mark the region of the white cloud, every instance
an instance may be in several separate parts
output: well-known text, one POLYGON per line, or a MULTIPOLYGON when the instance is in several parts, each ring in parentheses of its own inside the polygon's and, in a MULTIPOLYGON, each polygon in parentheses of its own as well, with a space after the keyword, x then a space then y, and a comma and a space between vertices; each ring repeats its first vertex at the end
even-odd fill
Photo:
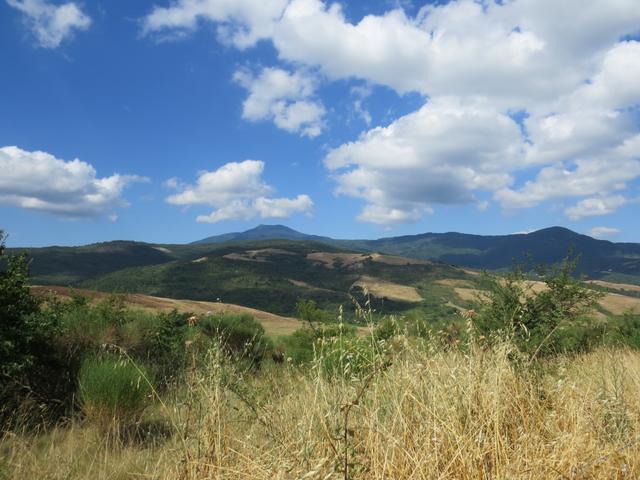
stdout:
POLYGON ((454 204, 474 201, 474 190, 494 190, 509 184, 511 179, 508 173, 511 165, 518 164, 522 156, 520 130, 510 118, 483 102, 461 102, 455 99, 441 98, 428 103, 418 111, 400 118, 386 127, 375 128, 363 134, 359 140, 341 146, 329 152, 325 160, 326 166, 332 171, 337 184, 337 193, 364 199, 368 203, 359 219, 381 224, 385 218, 390 222, 415 221, 434 204, 454 204))
POLYGON ((532 207, 550 199, 591 196, 607 192, 624 190, 627 186, 626 182, 640 176, 640 161, 627 159, 609 157, 600 159, 578 160, 572 165, 558 164, 543 168, 534 180, 528 181, 518 190, 507 188, 497 191, 496 197, 506 209, 532 207))
POLYGON ((588 235, 595 238, 599 238, 599 239, 612 237, 617 235, 622 232, 620 229, 607 227, 601 226, 603 227, 595 227, 591 229, 588 233, 588 235))
POLYGON ((322 133, 325 110, 321 103, 312 99, 315 87, 315 81, 311 76, 298 72, 290 73, 284 70, 276 68, 264 68, 257 76, 246 70, 238 70, 234 75, 234 80, 249 91, 249 95, 243 104, 243 118, 253 121, 264 120, 272 120, 278 128, 305 136, 314 137, 322 133))
POLYGON ((418 208, 417 207, 406 209, 390 208, 379 205, 366 205, 363 210, 358 216, 357 219, 361 221, 384 225, 414 222, 418 221, 423 214, 432 210, 428 207, 418 208))
POLYGON ((582 200, 575 205, 566 209, 565 214, 572 220, 579 220, 586 217, 601 216, 615 212, 618 208, 628 203, 627 199, 620 195, 616 196, 589 198, 582 200))
POLYGON ((40 45, 45 48, 57 48, 61 42, 72 35, 75 30, 87 30, 91 24, 91 19, 73 2, 55 5, 44 0, 6 0, 10 6, 19 10, 25 15, 30 28, 37 38, 40 45))
POLYGON ((274 24, 280 16, 288 0, 175 0, 167 7, 156 7, 143 20, 143 32, 147 34, 162 32, 193 30, 201 20, 219 23, 218 34, 221 39, 232 43, 239 48, 244 48, 254 45, 258 40, 270 37, 274 24))
POLYGON ((261 179, 264 168, 264 162, 255 160, 246 160, 241 162, 231 162, 224 165, 217 170, 200 172, 195 185, 182 185, 177 181, 169 183, 183 190, 166 198, 168 203, 178 205, 205 205, 215 207, 210 215, 201 215, 197 217, 197 222, 212 223, 231 219, 272 218, 286 218, 296 213, 309 213, 314 205, 309 196, 302 194, 292 199, 286 198, 273 198, 269 196, 274 190, 261 179))
POLYGON ((48 153, 39 151, 29 152, 14 146, 0 147, 0 204, 10 205, 72 218, 98 217, 112 214, 115 208, 128 205, 121 196, 124 188, 132 182, 148 180, 142 177, 116 174, 109 177, 98 178, 94 167, 77 159, 70 161, 61 160, 48 153))
MULTIPOLYGON (((360 220, 389 223, 415 220, 435 204, 477 201, 476 191, 494 192, 494 198, 506 208, 525 208, 556 199, 574 198, 577 206, 568 208, 566 214, 578 218, 586 211, 614 212, 612 204, 596 206, 592 199, 609 199, 627 194, 628 186, 640 176, 637 114, 640 102, 640 42, 619 40, 639 32, 640 16, 637 0, 510 0, 454 0, 428 4, 412 17, 398 7, 380 15, 367 15, 352 23, 338 4, 319 0, 294 0, 270 3, 272 10, 251 12, 251 1, 237 1, 235 14, 228 14, 228 0, 181 1, 174 4, 171 13, 178 26, 194 26, 199 17, 225 26, 232 18, 252 40, 270 39, 281 61, 304 71, 319 72, 325 80, 358 79, 369 85, 385 85, 399 93, 416 92, 429 99, 424 106, 382 128, 372 128, 357 140, 332 149, 324 161, 337 183, 337 192, 366 200, 360 220), (194 15, 194 6, 205 5, 227 13, 194 15), (523 130, 508 116, 516 112, 524 113, 523 130)), ((255 96, 251 90, 243 111, 246 119, 271 119, 282 128, 299 133, 302 119, 322 118, 323 112, 303 103, 298 110, 287 108, 296 102, 309 102, 310 93, 293 97, 255 96)), ((368 123, 370 118, 357 97, 353 108, 368 123)), ((259 90, 261 75, 249 76, 244 83, 259 90)), ((306 134, 314 135, 320 130, 311 128, 306 134)), ((251 42, 236 42, 241 48, 251 42)))

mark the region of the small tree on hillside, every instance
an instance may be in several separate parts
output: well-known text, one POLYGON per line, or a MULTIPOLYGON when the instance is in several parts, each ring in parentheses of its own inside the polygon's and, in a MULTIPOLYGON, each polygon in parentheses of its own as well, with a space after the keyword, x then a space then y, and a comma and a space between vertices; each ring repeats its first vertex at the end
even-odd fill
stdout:
POLYGON ((562 349, 562 341, 565 331, 574 327, 578 319, 592 312, 603 294, 587 287, 578 279, 573 276, 577 262, 575 258, 566 257, 559 266, 539 269, 538 276, 543 278, 544 288, 536 291, 520 267, 503 277, 486 274, 488 294, 477 323, 482 333, 488 333, 498 330, 511 334, 521 350, 535 356, 552 353, 562 349))

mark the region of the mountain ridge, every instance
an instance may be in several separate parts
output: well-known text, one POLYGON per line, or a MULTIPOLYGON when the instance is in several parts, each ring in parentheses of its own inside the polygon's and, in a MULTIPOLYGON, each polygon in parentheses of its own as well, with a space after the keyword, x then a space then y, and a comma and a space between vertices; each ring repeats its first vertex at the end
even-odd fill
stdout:
POLYGON ((532 267, 536 264, 557 264, 571 252, 581 256, 576 273, 593 279, 640 284, 640 243, 619 243, 593 238, 559 226, 549 227, 532 232, 501 235, 482 235, 453 232, 436 233, 431 232, 370 240, 364 239, 339 239, 302 233, 284 225, 259 225, 249 230, 212 236, 186 244, 158 244, 121 240, 74 247, 10 248, 10 252, 25 252, 33 258, 32 270, 39 282, 75 284, 125 268, 161 264, 182 259, 197 259, 213 249, 223 248, 227 245, 256 244, 256 248, 274 241, 309 242, 315 244, 315 249, 338 248, 345 251, 365 253, 380 253, 414 259, 435 261, 471 269, 508 270, 517 264, 526 264, 532 267))

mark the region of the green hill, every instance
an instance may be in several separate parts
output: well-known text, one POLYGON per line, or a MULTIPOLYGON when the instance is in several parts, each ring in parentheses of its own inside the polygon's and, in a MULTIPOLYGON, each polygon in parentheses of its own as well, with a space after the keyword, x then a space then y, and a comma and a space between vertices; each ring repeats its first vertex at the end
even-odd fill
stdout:
POLYGON ((282 315, 294 315, 297 300, 308 299, 315 301, 320 308, 329 312, 336 312, 340 304, 352 311, 353 298, 364 305, 366 301, 363 292, 365 285, 372 291, 372 305, 377 311, 392 312, 426 309, 435 314, 446 315, 455 313, 455 308, 445 305, 450 302, 451 291, 432 283, 438 280, 468 277, 466 273, 456 268, 442 264, 351 252, 316 242, 275 240, 207 246, 209 251, 159 264, 128 268, 82 282, 83 287, 112 292, 135 292, 165 297, 234 303, 282 315))

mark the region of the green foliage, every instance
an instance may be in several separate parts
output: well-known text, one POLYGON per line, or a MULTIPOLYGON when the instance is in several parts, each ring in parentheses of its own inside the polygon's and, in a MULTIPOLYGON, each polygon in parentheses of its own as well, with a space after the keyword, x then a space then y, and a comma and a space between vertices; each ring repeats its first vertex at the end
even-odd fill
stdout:
POLYGON ((187 357, 185 344, 187 336, 187 320, 188 314, 182 314, 175 311, 167 313, 160 313, 149 330, 144 335, 142 344, 136 353, 140 357, 146 359, 156 377, 163 386, 178 377, 186 367, 187 357))
POLYGON ((29 288, 28 261, 24 255, 16 256, 9 256, 4 264, 4 235, 0 230, 0 263, 6 266, 0 273, 0 425, 19 407, 26 406, 27 399, 31 410, 30 417, 47 414, 53 405, 60 406, 59 396, 68 380, 64 363, 57 354, 51 339, 59 332, 56 319, 40 313, 40 301, 32 295, 29 288))
POLYGON ((376 368, 380 367, 385 363, 384 344, 376 342, 369 338, 361 338, 354 335, 340 335, 325 338, 321 338, 316 341, 316 354, 314 360, 315 367, 320 369, 321 373, 330 377, 338 376, 346 378, 359 377, 370 373, 376 368))
POLYGON ((318 323, 329 322, 331 318, 330 314, 323 310, 319 309, 315 301, 311 299, 300 299, 296 304, 296 310, 298 317, 303 321, 310 323, 318 323))
POLYGON ((308 326, 297 330, 291 334, 278 338, 278 344, 284 351, 285 356, 293 363, 297 365, 301 365, 308 364, 313 361, 320 345, 338 337, 355 337, 356 330, 354 326, 344 323, 339 324, 324 324, 316 327, 308 326))
MULTIPOLYGON (((39 309, 39 301, 30 293, 29 286, 28 263, 26 256, 9 256, 5 267, 0 273, 0 378, 4 379, 13 378, 27 370, 37 361, 32 344, 40 342, 40 327, 47 327, 38 323, 38 319, 33 316, 39 309)), ((4 254, 4 235, 0 230, 0 259, 4 254)))
POLYGON ((253 316, 246 314, 239 315, 221 314, 207 316, 199 320, 198 325, 201 332, 211 339, 217 339, 228 353, 236 357, 247 359, 256 364, 260 363, 264 357, 274 347, 265 333, 264 327, 253 316))
POLYGON ((577 338, 574 334, 582 330, 578 321, 593 310, 602 294, 589 288, 573 277, 576 261, 567 257, 560 266, 547 270, 542 270, 538 273, 544 280, 546 288, 537 293, 531 292, 531 287, 522 271, 518 269, 501 278, 486 274, 485 279, 489 292, 487 300, 476 323, 482 333, 489 334, 497 330, 513 335, 516 342, 521 350, 534 355, 543 355, 559 351, 575 351, 584 348, 588 341, 587 337, 577 338))
POLYGON ((152 401, 153 389, 150 374, 143 366, 135 363, 130 359, 113 355, 101 357, 90 357, 84 360, 79 372, 79 398, 82 410, 88 419, 102 423, 114 421, 121 422, 136 421, 152 401))

